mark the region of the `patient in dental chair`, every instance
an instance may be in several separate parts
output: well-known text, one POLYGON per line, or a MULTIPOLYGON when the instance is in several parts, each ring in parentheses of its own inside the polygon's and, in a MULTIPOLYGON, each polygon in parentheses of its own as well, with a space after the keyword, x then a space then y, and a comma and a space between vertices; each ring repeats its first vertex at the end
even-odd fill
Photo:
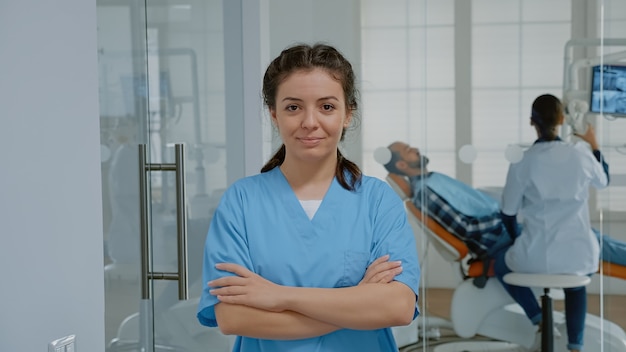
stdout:
MULTIPOLYGON (((481 191, 443 174, 429 171, 427 167, 429 159, 418 150, 402 142, 395 142, 387 147, 389 157, 386 162, 378 159, 389 173, 399 175, 408 180, 411 190, 405 193, 410 196, 410 201, 427 216, 423 222, 432 230, 432 225, 428 225, 428 218, 455 237, 464 242, 469 249, 472 261, 480 260, 482 264, 482 275, 478 276, 467 274, 466 278, 472 277, 475 286, 482 287, 486 284, 487 277, 494 274, 486 272, 494 262, 494 258, 510 248, 513 241, 501 216, 499 200, 481 191)), ((602 264, 605 275, 626 279, 623 268, 626 264, 626 243, 601 234, 593 228, 594 233, 600 243, 602 264)), ((533 350, 540 338, 538 333, 530 349, 533 350)), ((517 225, 517 233, 521 233, 521 225, 517 225)), ((500 338, 497 334, 488 336, 500 338)))
MULTIPOLYGON (((499 204, 497 200, 480 191, 441 173, 428 171, 427 167, 429 159, 418 150, 405 143, 397 141, 387 147, 391 153, 391 159, 383 165, 389 173, 397 174, 408 178, 413 192, 412 201, 415 205, 449 232, 467 244, 474 258, 481 260, 489 260, 493 254, 504 248, 510 246, 513 242, 502 221, 499 204)), ((605 234, 601 236, 599 231, 593 229, 599 241, 602 240, 602 260, 606 262, 626 266, 626 243, 616 240, 605 234)))

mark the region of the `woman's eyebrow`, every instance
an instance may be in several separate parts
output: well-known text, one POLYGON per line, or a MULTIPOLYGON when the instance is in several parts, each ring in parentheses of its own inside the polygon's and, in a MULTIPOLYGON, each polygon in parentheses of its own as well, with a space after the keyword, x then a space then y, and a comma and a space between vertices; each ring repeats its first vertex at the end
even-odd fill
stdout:
POLYGON ((332 100, 339 101, 339 99, 337 97, 333 96, 325 96, 327 97, 322 97, 317 100, 319 101, 328 100, 332 100))
POLYGON ((301 101, 303 100, 298 98, 292 97, 286 97, 281 100, 282 101, 301 101))

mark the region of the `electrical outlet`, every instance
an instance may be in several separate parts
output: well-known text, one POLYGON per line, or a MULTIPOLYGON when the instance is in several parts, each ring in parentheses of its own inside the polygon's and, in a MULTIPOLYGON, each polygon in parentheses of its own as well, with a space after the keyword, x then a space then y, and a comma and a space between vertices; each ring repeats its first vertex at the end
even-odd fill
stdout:
POLYGON ((64 337, 60 338, 53 341, 48 344, 48 352, 76 352, 75 347, 75 335, 71 335, 64 337))

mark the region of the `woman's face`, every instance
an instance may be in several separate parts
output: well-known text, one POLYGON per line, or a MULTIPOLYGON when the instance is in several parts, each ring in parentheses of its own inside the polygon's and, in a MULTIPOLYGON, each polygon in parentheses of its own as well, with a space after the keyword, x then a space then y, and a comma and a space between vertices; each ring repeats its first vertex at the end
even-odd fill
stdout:
POLYGON ((303 70, 292 73, 279 85, 276 96, 276 109, 270 109, 271 117, 278 129, 286 149, 286 155, 285 162, 320 162, 336 157, 336 152, 344 129, 349 125, 352 115, 347 108, 342 85, 324 70, 316 68, 312 70, 303 70))

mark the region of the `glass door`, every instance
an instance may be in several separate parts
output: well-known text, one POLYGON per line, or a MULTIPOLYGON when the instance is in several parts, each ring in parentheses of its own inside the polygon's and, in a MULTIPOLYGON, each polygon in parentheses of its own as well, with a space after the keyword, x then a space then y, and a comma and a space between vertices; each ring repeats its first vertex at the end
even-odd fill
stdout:
POLYGON ((98 52, 99 62, 105 261, 105 322, 107 351, 231 351, 232 340, 219 332, 199 325, 195 313, 202 285, 201 272, 204 241, 212 214, 227 183, 226 166, 226 144, 223 13, 222 0, 98 0, 98 52))

